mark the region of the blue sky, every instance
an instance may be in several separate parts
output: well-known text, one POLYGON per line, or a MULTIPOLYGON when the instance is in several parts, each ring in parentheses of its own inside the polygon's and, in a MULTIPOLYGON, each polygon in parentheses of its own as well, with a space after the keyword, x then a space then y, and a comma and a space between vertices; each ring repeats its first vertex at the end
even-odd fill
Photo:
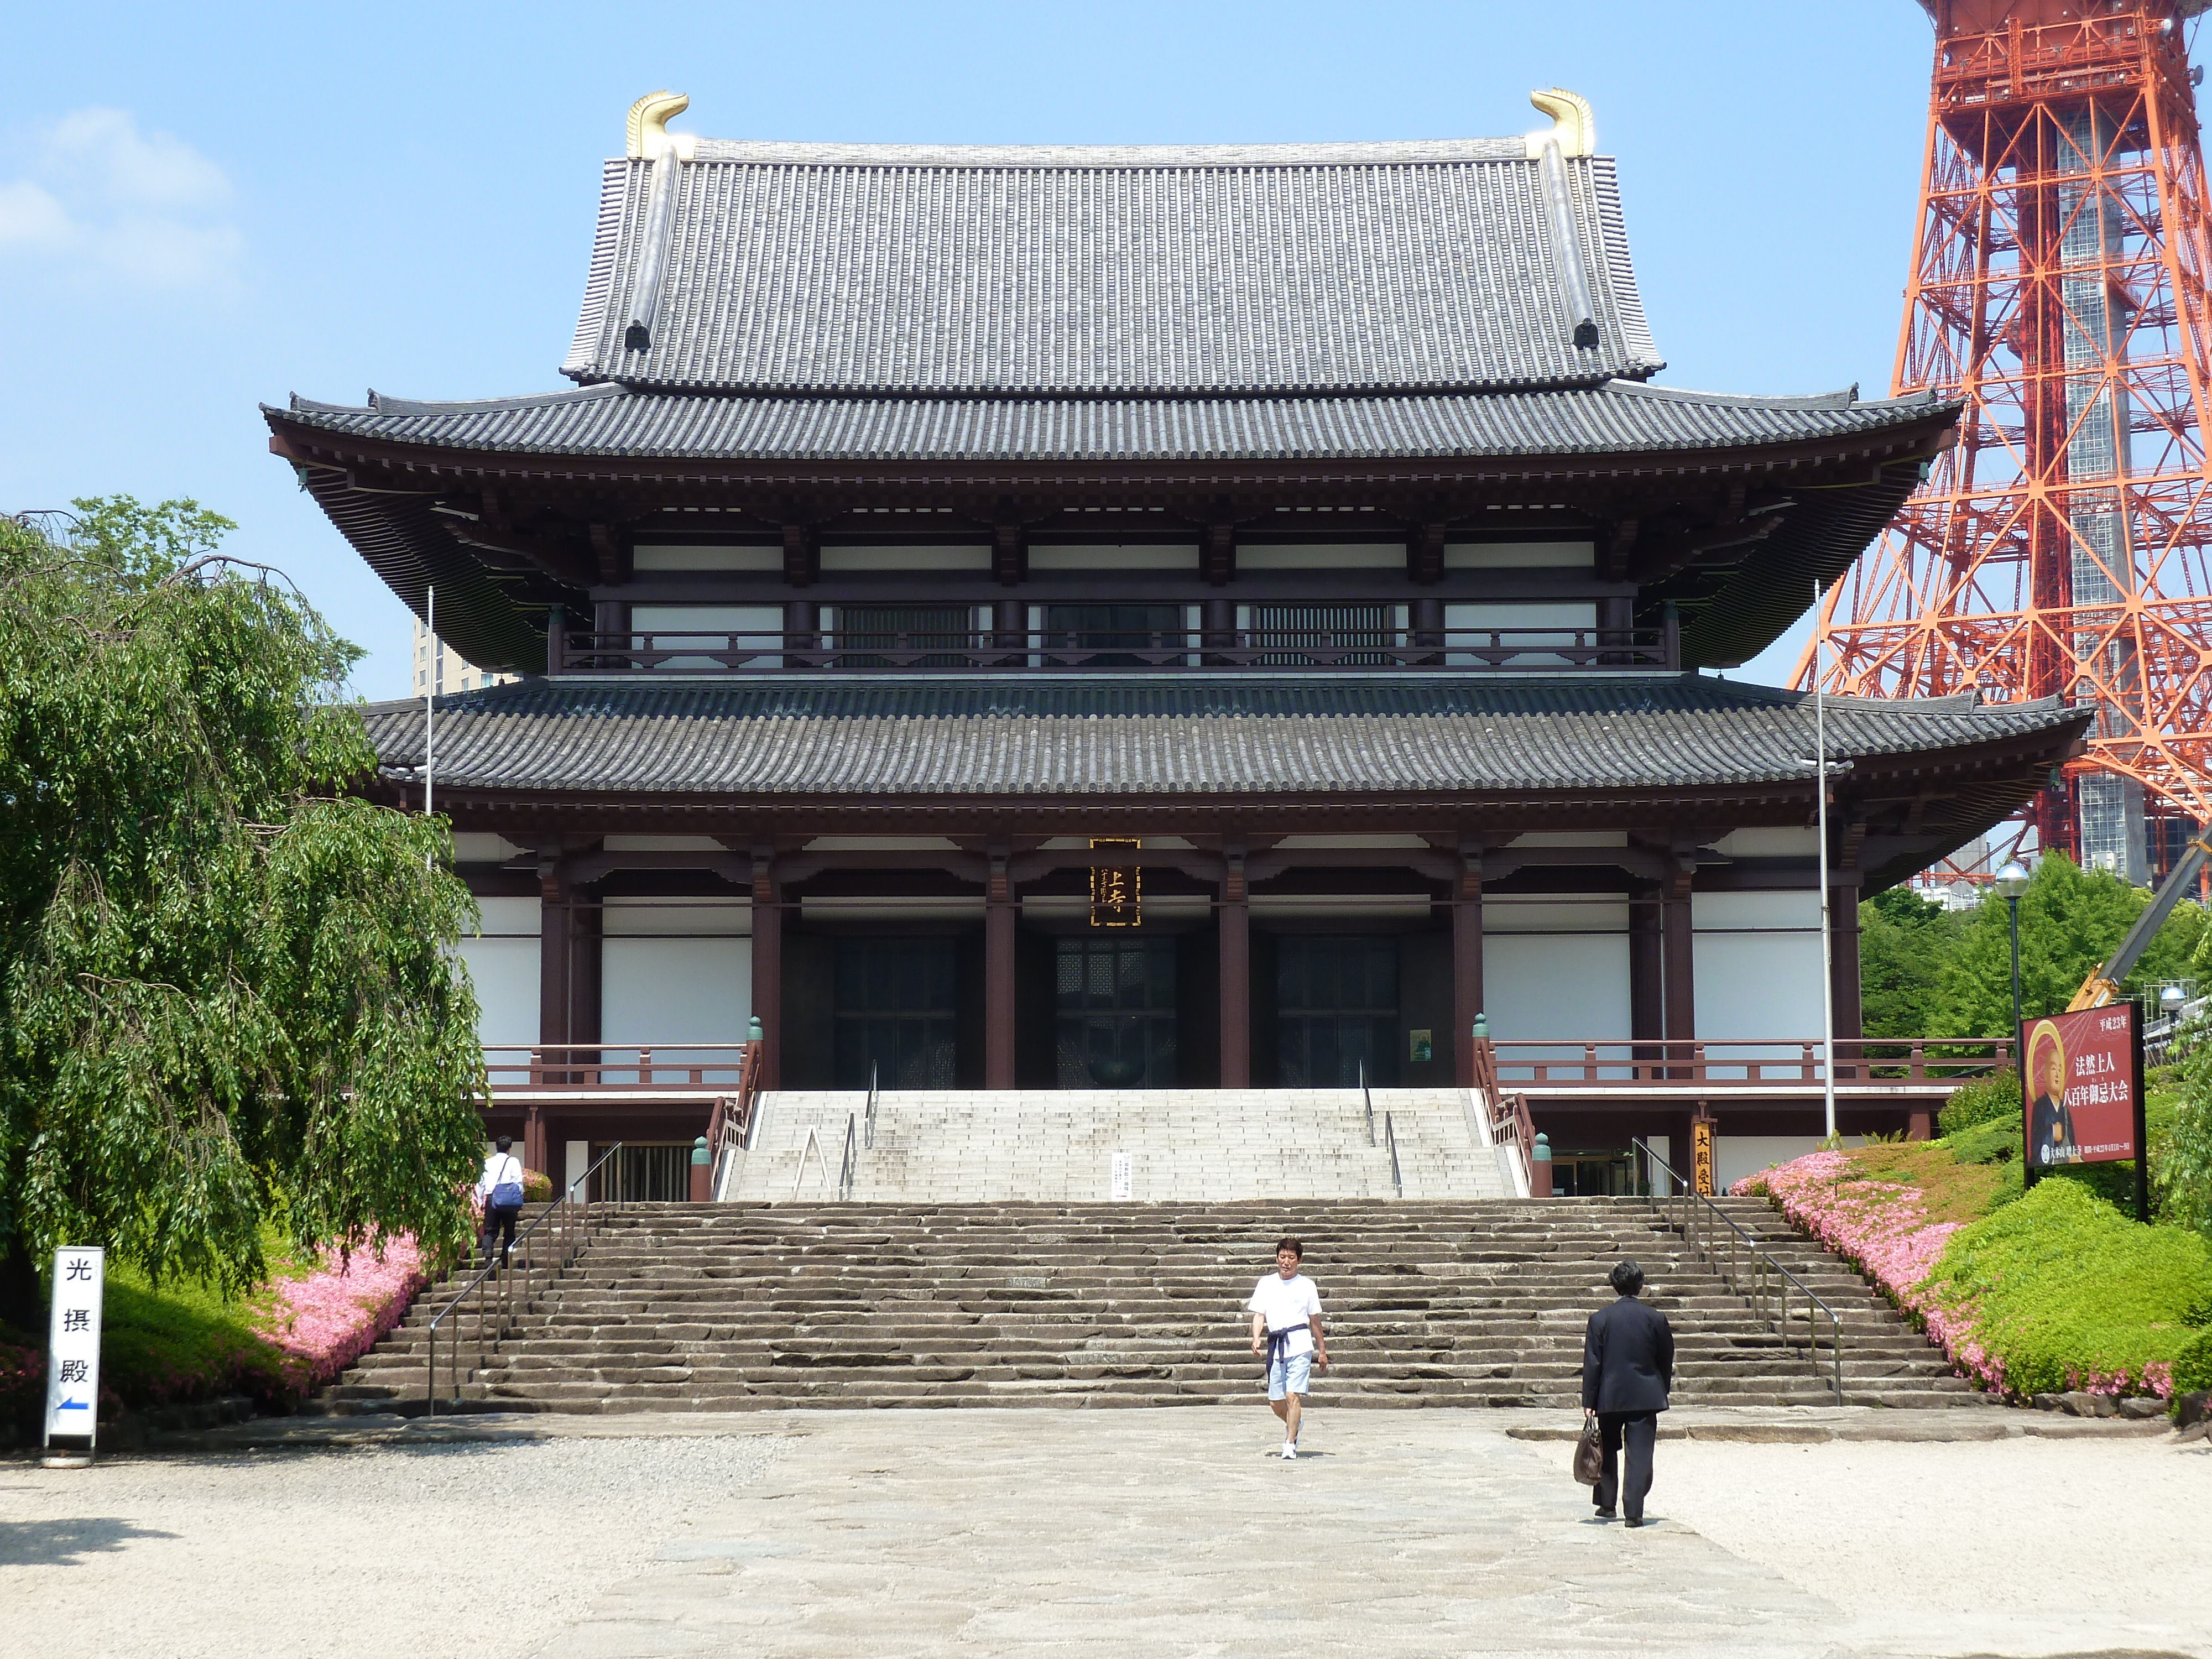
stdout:
MULTIPOLYGON (((0 508, 55 507, 78 495, 191 495, 240 522, 232 550, 283 567, 369 656, 356 677, 364 696, 405 695, 409 617, 269 455, 256 404, 289 393, 357 402, 367 387, 414 397, 483 397, 553 388, 580 295, 602 156, 619 153, 629 101, 664 85, 691 94, 684 126, 713 137, 942 143, 1275 142, 1489 136, 1534 129, 1528 88, 1563 84, 1592 100, 1602 149, 1619 156, 1630 234, 1668 384, 1771 394, 1888 386, 1923 143, 1931 31, 1913 0, 1588 0, 1447 4, 697 4, 679 8, 386 3, 374 7, 77 5, 16 10, 0 64, 0 299, 9 344, 0 384, 0 508)), ((1796 653, 1785 643, 1748 672, 1779 680, 1796 653)))

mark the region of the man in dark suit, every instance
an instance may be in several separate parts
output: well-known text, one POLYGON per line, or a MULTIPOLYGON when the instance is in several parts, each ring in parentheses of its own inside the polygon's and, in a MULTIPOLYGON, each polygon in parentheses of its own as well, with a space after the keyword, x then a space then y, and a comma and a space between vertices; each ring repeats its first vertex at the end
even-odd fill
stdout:
POLYGON ((1644 1503, 1651 1484, 1657 1413, 1668 1409, 1674 1342, 1666 1316, 1637 1300, 1645 1278, 1634 1261, 1622 1261, 1607 1275, 1619 1299, 1590 1316, 1586 1334, 1583 1375, 1583 1403, 1587 1413, 1597 1416, 1601 1436, 1602 1475, 1593 1493, 1598 1517, 1611 1520, 1619 1497, 1629 1527, 1642 1527, 1644 1503), (1625 1446, 1626 1454, 1626 1490, 1621 1489, 1618 1461, 1625 1446))

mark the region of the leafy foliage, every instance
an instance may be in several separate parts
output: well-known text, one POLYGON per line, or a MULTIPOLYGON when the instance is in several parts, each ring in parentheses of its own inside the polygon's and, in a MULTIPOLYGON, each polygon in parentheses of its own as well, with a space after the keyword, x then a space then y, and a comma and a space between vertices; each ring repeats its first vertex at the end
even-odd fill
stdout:
POLYGON ((472 994, 451 952, 476 908, 453 875, 445 828, 347 795, 374 759, 341 687, 356 652, 271 574, 231 564, 215 552, 228 522, 187 501, 149 507, 120 498, 81 502, 82 532, 67 548, 0 520, 0 1249, 15 1279, 59 1242, 101 1243, 157 1281, 182 1273, 235 1293, 265 1277, 263 1224, 274 1220, 298 1249, 359 1246, 404 1230, 433 1249, 465 1246, 469 1223, 456 1197, 477 1163, 482 1074, 472 994))
POLYGON ((1869 1037, 1923 1037, 1935 1033, 1929 1020, 1939 1003, 1941 970, 1967 923, 1966 916, 1898 886, 1876 895, 1859 906, 1863 1030, 1869 1037))
MULTIPOLYGON (((2020 902, 2021 1008, 2029 1019, 2063 1011, 2085 978, 2109 957, 2151 896, 2106 872, 2083 872, 2062 853, 2041 858, 2020 902)), ((2010 929, 2006 902, 1993 895, 1972 911, 1938 975, 1937 1035, 1996 1038, 2011 1031, 2010 929)), ((2186 902, 2177 907, 2122 985, 2125 994, 2184 975, 2205 933, 2205 913, 2186 902)))
POLYGON ((2166 1393, 2172 1387, 2169 1370, 2197 1327, 2212 1317, 2212 1244, 2185 1230, 2137 1225, 2076 1181, 2045 1180, 2023 1196, 1953 1233, 1925 1288, 1933 1307, 1967 1312, 1974 1335, 2010 1395, 2020 1395, 2080 1388, 2166 1393))
POLYGON ((2168 1218, 2212 1237, 2212 1044, 2200 1030, 2188 1048, 2179 1069, 2180 1086, 2169 1131, 2162 1139, 2154 1133, 2152 1173, 2160 1212, 2168 1218))
POLYGON ((1954 1091, 1937 1118, 1940 1133, 1948 1138, 1986 1123, 2002 1120, 2016 1130, 2021 1121, 2023 1104, 2019 1073, 2009 1069, 1964 1083, 1954 1091))

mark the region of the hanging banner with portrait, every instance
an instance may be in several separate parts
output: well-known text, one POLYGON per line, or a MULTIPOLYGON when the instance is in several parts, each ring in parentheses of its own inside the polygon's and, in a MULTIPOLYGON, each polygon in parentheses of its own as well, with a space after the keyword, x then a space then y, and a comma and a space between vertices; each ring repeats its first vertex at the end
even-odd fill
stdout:
POLYGON ((2032 1171, 2064 1164, 2130 1160, 2137 1157, 2141 1104, 2140 1048, 2136 1004, 2124 1002, 2023 1022, 2021 1029, 2025 1147, 2032 1171))

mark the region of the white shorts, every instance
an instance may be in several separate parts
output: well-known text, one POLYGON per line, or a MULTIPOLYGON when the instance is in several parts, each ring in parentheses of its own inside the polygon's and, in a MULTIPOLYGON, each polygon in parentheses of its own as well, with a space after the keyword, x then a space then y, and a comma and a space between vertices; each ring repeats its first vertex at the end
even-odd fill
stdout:
POLYGON ((1309 1394, 1309 1382, 1313 1354, 1310 1351, 1292 1356, 1286 1352, 1279 1352, 1268 1367, 1268 1396, 1271 1401, 1281 1401, 1289 1393, 1309 1394))

